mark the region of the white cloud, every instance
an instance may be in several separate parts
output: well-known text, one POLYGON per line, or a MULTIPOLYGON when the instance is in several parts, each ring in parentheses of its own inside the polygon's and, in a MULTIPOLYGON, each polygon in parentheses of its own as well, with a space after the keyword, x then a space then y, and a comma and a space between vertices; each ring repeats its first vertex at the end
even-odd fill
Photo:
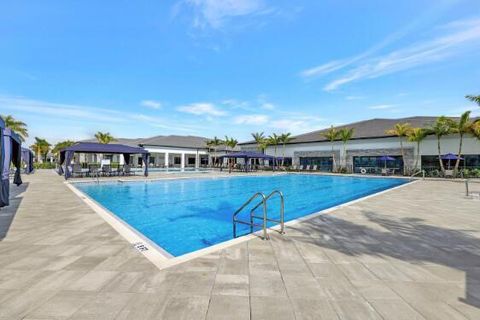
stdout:
POLYGON ((152 100, 143 100, 142 102, 141 100, 141 105, 148 108, 155 109, 160 109, 162 107, 162 103, 158 101, 152 100))
MULTIPOLYGON (((120 111, 102 108, 80 105, 57 103, 39 100, 30 99, 22 97, 0 96, 0 110, 7 110, 14 115, 22 113, 29 116, 37 116, 42 121, 52 121, 61 125, 70 124, 74 123, 79 128, 96 127, 99 131, 102 127, 115 126, 129 126, 132 122, 136 125, 147 125, 156 128, 163 128, 172 131, 185 131, 190 132, 197 131, 198 127, 191 126, 187 124, 179 123, 172 123, 171 119, 167 119, 120 111)), ((80 137, 70 137, 77 140, 80 137)))
POLYGON ((382 105, 377 105, 369 106, 368 109, 379 110, 386 109, 390 109, 395 107, 395 105, 389 104, 380 104, 382 105))
POLYGON ((282 118, 270 121, 268 126, 275 130, 279 130, 283 132, 290 132, 293 134, 299 134, 312 131, 318 130, 326 127, 329 125, 324 118, 312 117, 305 116, 293 117, 291 116, 287 118, 282 118))
POLYGON ((364 79, 370 79, 410 69, 427 64, 441 61, 464 52, 464 51, 474 49, 480 47, 480 19, 475 20, 458 21, 442 29, 442 35, 436 37, 430 40, 423 41, 391 52, 385 55, 366 59, 360 59, 357 64, 343 75, 324 86, 324 91, 331 91, 337 89, 341 86, 354 81, 358 81, 364 79))
POLYGON ((275 109, 275 105, 271 103, 265 102, 266 103, 262 103, 260 107, 265 110, 273 110, 275 109))
POLYGON ((226 112, 217 108, 214 104, 208 103, 194 103, 192 104, 178 107, 177 110, 186 113, 195 114, 193 115, 215 116, 225 116, 226 112))
POLYGON ((259 115, 261 114, 257 115, 244 115, 238 116, 234 118, 234 122, 237 124, 257 125, 261 125, 266 123, 269 121, 269 117, 265 115, 259 115))
POLYGON ((358 100, 365 99, 365 97, 361 96, 348 96, 344 98, 347 100, 358 100))
MULTIPOLYGON (((268 13, 271 11, 266 6, 263 0, 185 0, 179 3, 189 6, 193 10, 194 18, 193 23, 194 27, 203 28, 208 27, 215 28, 219 28, 228 20, 232 18, 253 15, 259 15, 268 13)), ((180 10, 177 5, 176 11, 180 10)))

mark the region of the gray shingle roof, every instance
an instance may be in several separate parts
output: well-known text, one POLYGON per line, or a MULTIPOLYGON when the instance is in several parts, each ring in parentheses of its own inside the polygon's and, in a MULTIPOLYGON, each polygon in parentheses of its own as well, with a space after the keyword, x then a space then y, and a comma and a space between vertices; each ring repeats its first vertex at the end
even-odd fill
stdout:
POLYGON ((186 136, 171 135, 167 136, 157 136, 149 138, 143 139, 139 142, 140 145, 145 146, 156 146, 173 147, 202 149, 207 147, 206 144, 209 140, 208 138, 195 136, 186 136))
MULTIPOLYGON (((114 140, 112 143, 125 145, 134 147, 138 147, 140 141, 144 139, 138 138, 115 138, 115 142, 114 140)), ((98 141, 94 138, 90 139, 88 139, 80 141, 78 142, 96 142, 98 141)))
MULTIPOLYGON (((169 147, 190 148, 199 149, 206 148, 206 143, 209 139, 204 137, 190 136, 186 136, 170 135, 168 136, 156 136, 148 138, 116 138, 113 143, 127 145, 136 147, 140 145, 145 146, 160 146, 169 147)), ((82 140, 81 142, 97 142, 97 140, 93 138, 93 139, 82 140)))
MULTIPOLYGON (((387 119, 377 118, 348 124, 335 127, 337 129, 350 128, 354 128, 353 139, 380 138, 387 137, 391 137, 391 135, 387 135, 385 131, 392 128, 396 123, 408 123, 413 127, 427 127, 433 124, 438 117, 433 117, 417 116, 415 117, 410 117, 394 119, 387 119)), ((295 136, 289 144, 304 143, 328 141, 323 135, 330 129, 328 128, 319 130, 295 136)), ((242 143, 240 145, 250 144, 254 144, 254 141, 250 141, 242 143)), ((451 118, 455 120, 459 118, 451 118)))

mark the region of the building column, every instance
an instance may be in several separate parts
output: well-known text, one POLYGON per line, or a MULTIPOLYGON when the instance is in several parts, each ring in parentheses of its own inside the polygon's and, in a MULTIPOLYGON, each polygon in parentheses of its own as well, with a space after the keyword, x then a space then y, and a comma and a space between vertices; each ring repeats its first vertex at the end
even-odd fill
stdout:
POLYGON ((198 152, 199 151, 197 151, 195 159, 195 168, 197 168, 197 170, 200 166, 200 156, 198 152))
POLYGON ((181 169, 184 169, 185 167, 185 153, 181 153, 181 169))
POLYGON ((165 156, 164 161, 165 167, 168 168, 169 166, 169 153, 167 152, 163 155, 165 156))

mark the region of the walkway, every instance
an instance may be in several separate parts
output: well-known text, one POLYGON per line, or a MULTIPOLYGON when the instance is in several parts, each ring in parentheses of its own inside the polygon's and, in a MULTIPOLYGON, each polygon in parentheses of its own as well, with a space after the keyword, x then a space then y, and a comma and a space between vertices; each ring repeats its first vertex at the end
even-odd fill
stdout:
POLYGON ((293 319, 480 319, 480 201, 464 199, 462 183, 422 181, 366 200, 287 229, 285 237, 274 235, 271 241, 254 240, 160 271, 132 247, 64 185, 63 179, 48 171, 41 171, 25 178, 26 184, 20 188, 12 187, 16 194, 11 207, 0 210, 0 252, 0 319, 293 319))

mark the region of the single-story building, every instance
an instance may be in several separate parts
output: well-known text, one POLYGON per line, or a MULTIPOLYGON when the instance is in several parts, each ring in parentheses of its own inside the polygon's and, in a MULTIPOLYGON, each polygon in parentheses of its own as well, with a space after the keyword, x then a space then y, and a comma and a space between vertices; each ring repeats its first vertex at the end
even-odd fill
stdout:
MULTIPOLYGON (((419 127, 426 128, 430 126, 436 121, 437 117, 409 117, 396 119, 372 119, 334 127, 338 130, 345 128, 354 128, 353 138, 344 145, 342 141, 335 141, 333 147, 336 164, 357 173, 364 169, 368 171, 383 165, 379 158, 386 155, 396 159, 388 162, 388 167, 402 171, 403 165, 400 147, 399 138, 385 133, 397 123, 408 123, 413 127, 419 127)), ((330 129, 328 128, 295 136, 286 146, 284 151, 282 144, 277 146, 277 156, 291 157, 294 165, 316 165, 319 170, 332 171, 332 143, 323 135, 330 129)), ((414 167, 417 155, 419 155, 419 167, 428 170, 439 169, 437 140, 435 136, 429 135, 422 142, 418 151, 416 142, 407 142, 404 137, 403 141, 406 166, 410 169, 414 167)), ((480 141, 474 137, 465 134, 463 141, 462 153, 464 158, 461 162, 462 168, 480 168, 480 141)), ((457 153, 459 148, 459 137, 455 133, 441 138, 441 154, 452 153, 457 153)), ((257 145, 253 140, 239 144, 242 150, 250 151, 257 150, 257 145)), ((265 152, 270 155, 274 155, 274 146, 269 146, 265 152)))
MULTIPOLYGON (((198 168, 213 165, 214 160, 219 161, 221 157, 229 152, 240 150, 239 146, 233 150, 229 150, 223 145, 218 146, 214 149, 208 146, 209 138, 196 136, 167 135, 169 136, 157 136, 149 138, 139 138, 133 139, 121 138, 115 139, 113 143, 136 147, 141 147, 145 149, 150 153, 149 162, 150 168, 198 168)), ((99 163, 103 160, 109 160, 114 163, 124 164, 124 159, 120 155, 110 154, 84 154, 80 153, 75 156, 74 161, 78 163, 99 163)), ((132 155, 130 161, 133 166, 142 167, 142 158, 137 155, 132 155)), ((96 142, 95 138, 82 141, 83 142, 96 142)))

